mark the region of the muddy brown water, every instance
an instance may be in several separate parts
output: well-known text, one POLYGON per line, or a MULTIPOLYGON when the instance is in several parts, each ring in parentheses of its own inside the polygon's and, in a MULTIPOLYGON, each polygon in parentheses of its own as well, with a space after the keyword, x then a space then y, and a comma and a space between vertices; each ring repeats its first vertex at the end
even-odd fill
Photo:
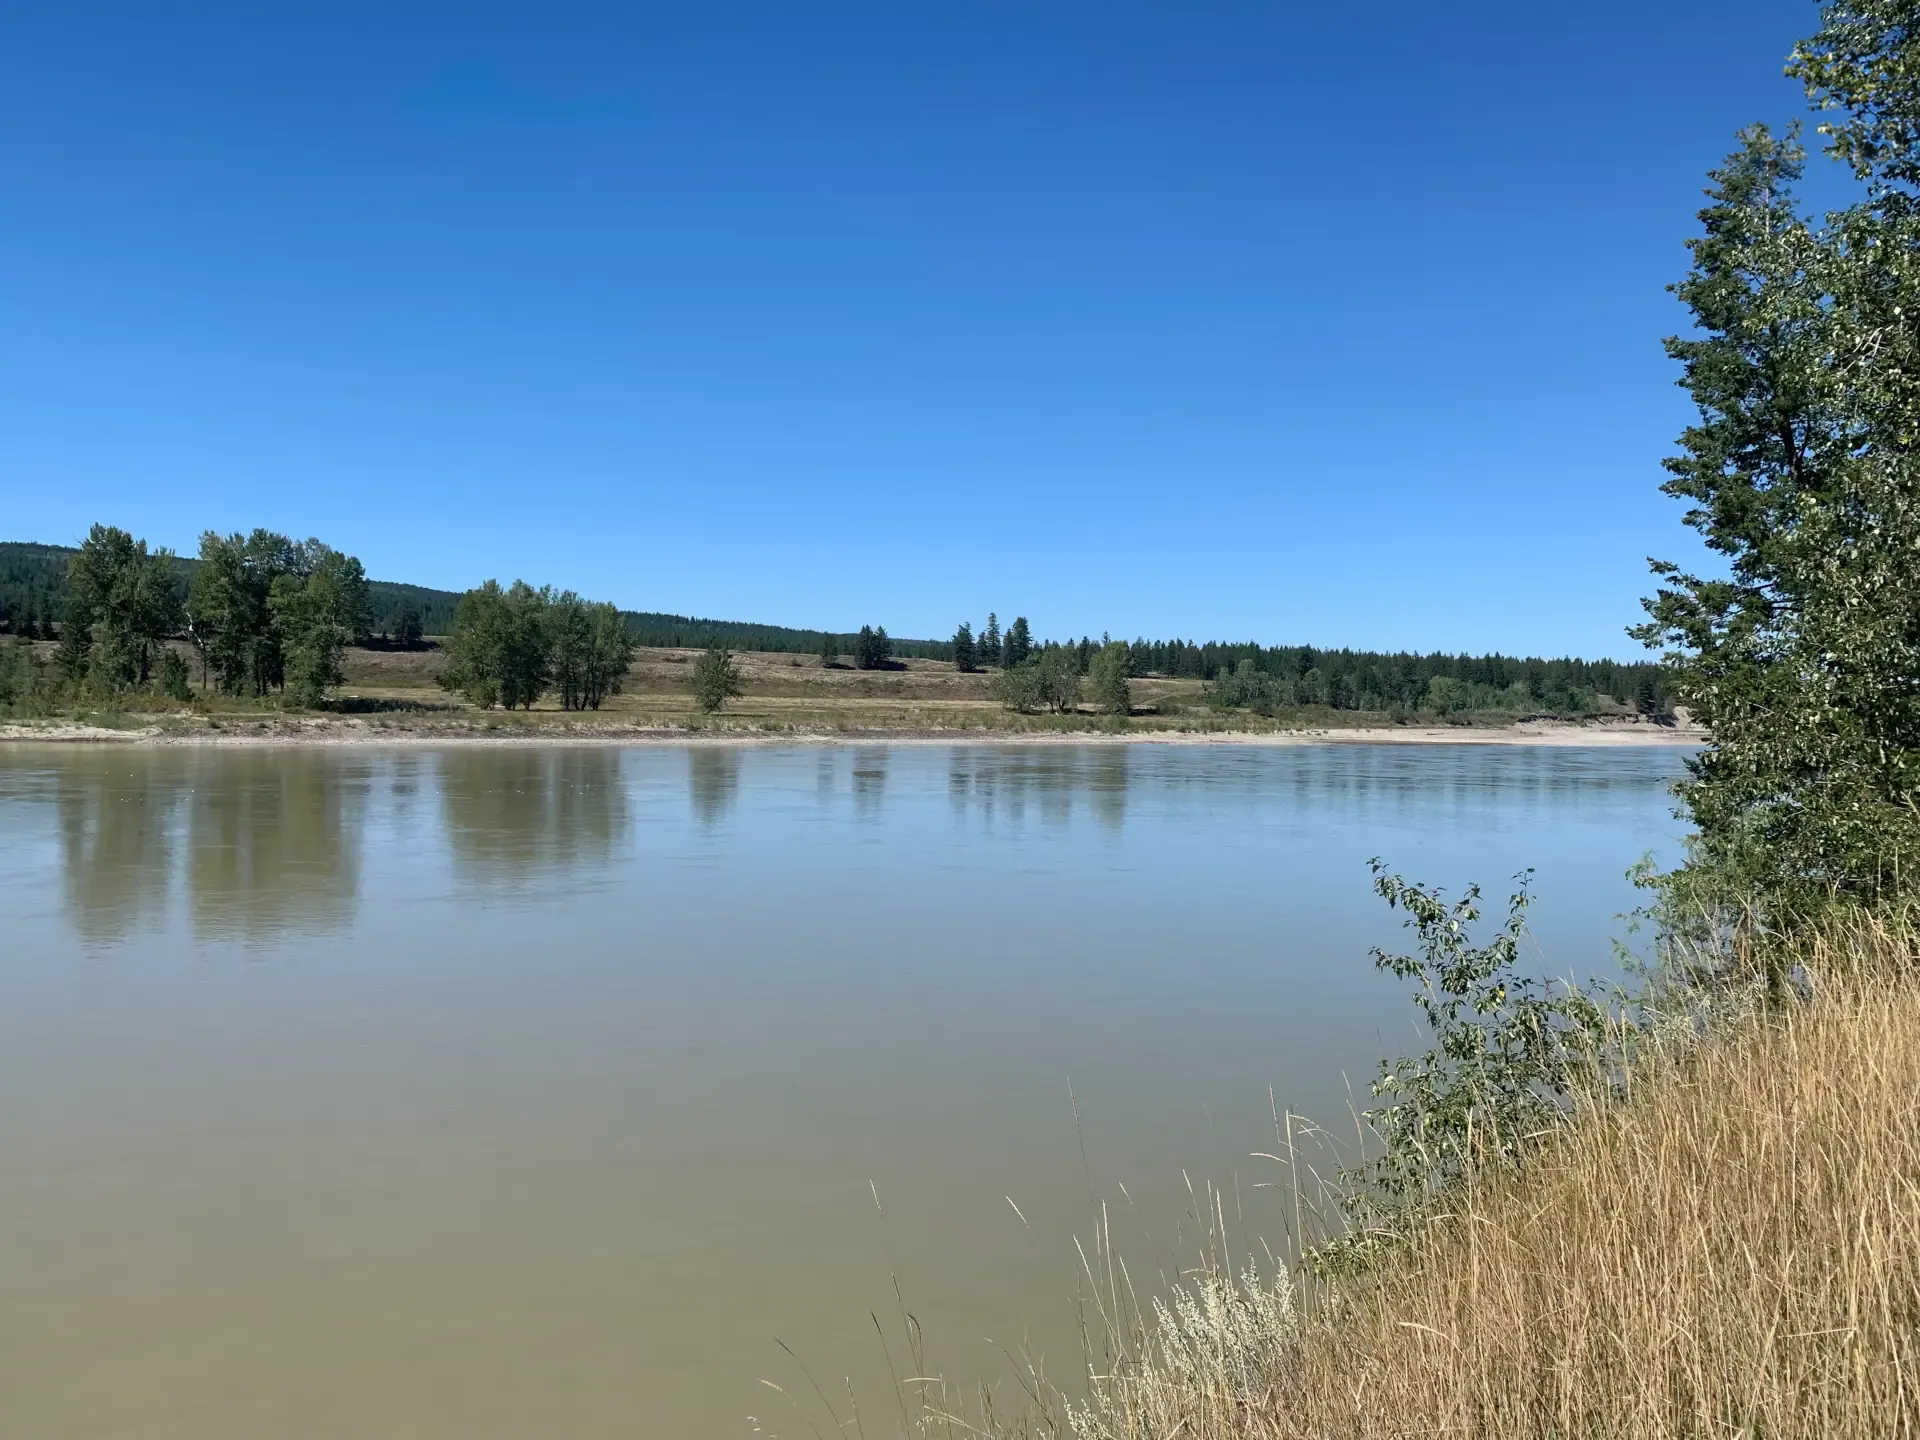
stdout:
POLYGON ((899 1430, 877 1311, 898 1354, 899 1288, 945 1373, 1009 1383, 1000 1347, 1030 1346, 1064 1382, 1078 1369, 1076 1249, 1105 1205, 1143 1285, 1191 1255, 1186 1178, 1218 1184, 1239 1237, 1284 1244, 1288 1191, 1272 1189, 1273 1104, 1340 1122, 1381 1054, 1417 1045, 1406 1000, 1365 958, 1399 931, 1367 886, 1368 856, 1449 887, 1536 867, 1541 961, 1557 971, 1603 970, 1637 856, 1673 852, 1675 750, 1372 747, 299 748, 177 749, 0 746, 0 1434, 40 1437, 411 1437, 802 1435, 833 1427, 784 1340, 848 1421, 855 1403, 871 1437, 899 1430))

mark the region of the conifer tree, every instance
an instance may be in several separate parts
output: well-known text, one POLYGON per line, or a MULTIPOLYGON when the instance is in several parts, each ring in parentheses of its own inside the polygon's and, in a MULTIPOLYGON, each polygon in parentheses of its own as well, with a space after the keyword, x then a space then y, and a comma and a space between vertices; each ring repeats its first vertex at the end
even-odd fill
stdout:
POLYGON ((970 673, 978 669, 975 643, 970 623, 963 621, 956 631, 952 642, 955 670, 960 673, 970 673))
POLYGON ((891 657, 891 642, 884 627, 875 627, 863 625, 855 641, 854 657, 856 668, 864 670, 885 669, 891 657))
POLYGON ((1027 618, 1019 615, 1008 629, 1002 646, 1002 663, 1005 668, 1012 669, 1022 664, 1031 656, 1034 647, 1027 618))
POLYGON ((990 612, 987 626, 978 643, 978 660, 981 665, 991 668, 1001 666, 1003 657, 1002 635, 997 620, 997 614, 990 612))

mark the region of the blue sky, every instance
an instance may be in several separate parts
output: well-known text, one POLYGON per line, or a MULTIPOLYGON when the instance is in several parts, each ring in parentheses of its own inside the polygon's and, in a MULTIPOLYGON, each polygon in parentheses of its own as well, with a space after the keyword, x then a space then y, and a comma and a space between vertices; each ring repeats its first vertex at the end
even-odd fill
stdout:
POLYGON ((1294 3, 522 4, 75 4, 0 11, 0 538, 70 541, 98 518, 187 551, 201 530, 267 526, 350 549, 377 575, 461 589, 489 576, 558 583, 632 607, 925 636, 1019 611, 1048 636, 1107 631, 1290 643, 1627 655, 1648 553, 1692 557, 1658 468, 1689 412, 1658 342, 1683 322, 1665 286, 1682 273, 1703 177, 1743 123, 1800 113, 1782 57, 1818 20, 1806 0, 1294 3))

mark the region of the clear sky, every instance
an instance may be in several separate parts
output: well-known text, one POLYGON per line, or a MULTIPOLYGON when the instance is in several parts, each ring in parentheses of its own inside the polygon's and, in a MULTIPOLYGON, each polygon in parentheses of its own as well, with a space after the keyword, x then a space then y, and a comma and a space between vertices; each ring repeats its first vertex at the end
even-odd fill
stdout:
POLYGON ((1682 273, 1703 177, 1743 123, 1800 113, 1782 57, 1818 20, 1811 0, 1381 0, 1365 5, 910 0, 906 3, 463 4, 19 2, 0 9, 0 538, 72 541, 98 518, 188 552, 201 530, 268 526, 356 552, 374 576, 462 589, 489 576, 551 582, 636 608, 920 636, 1024 612, 1038 631, 1627 656, 1648 553, 1691 558, 1658 466, 1689 411, 1658 341, 1683 323, 1666 285, 1682 273))

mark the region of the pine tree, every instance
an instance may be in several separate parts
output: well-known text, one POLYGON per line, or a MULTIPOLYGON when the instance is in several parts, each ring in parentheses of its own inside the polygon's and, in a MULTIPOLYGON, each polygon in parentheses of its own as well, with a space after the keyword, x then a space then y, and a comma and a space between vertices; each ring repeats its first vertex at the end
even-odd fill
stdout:
POLYGON ((840 651, 837 636, 829 632, 822 632, 818 652, 822 668, 832 668, 836 665, 840 651))
POLYGON ((1002 647, 1002 661, 1004 668, 1012 669, 1024 663, 1034 651, 1030 628, 1026 617, 1018 616, 1007 632, 1002 647))
POLYGON ((978 660, 981 665, 991 668, 1001 666, 1003 655, 1003 643, 996 613, 990 612, 987 626, 979 641, 977 649, 978 660))
POLYGON ((962 622, 956 631, 953 640, 953 658, 956 671, 962 673, 969 673, 978 669, 975 643, 970 622, 962 622))
POLYGON ((863 670, 886 669, 891 656, 891 642, 884 627, 872 627, 863 625, 855 642, 854 657, 856 668, 863 670))

